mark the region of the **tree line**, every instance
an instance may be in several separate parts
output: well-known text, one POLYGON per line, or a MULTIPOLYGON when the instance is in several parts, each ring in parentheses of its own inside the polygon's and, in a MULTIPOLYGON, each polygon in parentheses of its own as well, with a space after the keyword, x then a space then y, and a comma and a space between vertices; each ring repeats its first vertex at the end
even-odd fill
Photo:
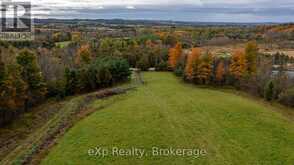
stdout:
POLYGON ((273 71, 273 66, 278 60, 276 59, 289 59, 284 57, 284 55, 278 56, 280 57, 260 53, 256 42, 251 41, 247 43, 244 49, 236 49, 228 56, 213 55, 209 50, 197 47, 193 48, 187 53, 184 52, 180 43, 177 43, 175 47, 169 49, 169 57, 168 62, 170 70, 174 71, 176 75, 182 77, 187 82, 203 85, 232 86, 250 93, 264 98, 269 101, 277 100, 286 105, 294 106, 293 93, 293 82, 285 71, 285 63, 278 63, 282 65, 276 75, 273 71))
MULTIPOLYGON (((284 71, 284 65, 294 60, 283 54, 277 54, 273 56, 260 53, 256 42, 249 42, 244 49, 236 49, 228 54, 220 55, 214 55, 209 50, 196 46, 200 44, 192 44, 196 47, 191 47, 191 43, 187 42, 181 43, 178 41, 185 41, 187 37, 200 37, 205 34, 209 35, 210 28, 204 31, 200 30, 200 34, 195 35, 192 33, 188 35, 189 29, 183 32, 177 31, 159 31, 147 29, 148 30, 142 30, 138 36, 126 38, 99 38, 89 41, 82 40, 80 35, 72 34, 71 41, 65 46, 59 47, 52 44, 48 47, 41 44, 37 47, 23 43, 0 42, 1 57, 0 62, 0 123, 4 121, 9 121, 19 114, 26 111, 31 107, 41 102, 48 97, 62 98, 66 96, 88 92, 101 88, 107 87, 125 80, 130 76, 129 68, 139 68, 144 71, 154 67, 158 71, 164 71, 171 70, 188 82, 197 84, 227 86, 233 86, 239 89, 245 90, 269 100, 278 100, 288 105, 293 105, 291 87, 292 83, 288 78, 284 71), (273 74, 273 65, 281 65, 277 74, 273 74)), ((60 35, 63 33, 56 33, 56 41, 68 40, 68 35, 60 35)), ((215 34, 222 33, 221 29, 215 34)))
POLYGON ((0 125, 4 124, 11 121, 16 117, 23 113, 28 111, 32 107, 39 104, 49 97, 62 98, 66 96, 84 93, 111 86, 117 83, 128 80, 130 73, 130 67, 128 61, 120 57, 110 56, 102 56, 96 57, 89 49, 88 45, 82 45, 77 51, 73 58, 74 62, 74 65, 61 64, 64 68, 59 70, 61 76, 57 79, 45 79, 44 73, 48 73, 47 67, 42 66, 41 68, 40 64, 48 66, 54 57, 47 57, 46 51, 37 51, 26 49, 20 50, 9 46, 7 49, 2 48, 0 54, 0 125), (44 63, 42 64, 42 59, 47 59, 44 63), (45 64, 48 60, 49 64, 45 64))

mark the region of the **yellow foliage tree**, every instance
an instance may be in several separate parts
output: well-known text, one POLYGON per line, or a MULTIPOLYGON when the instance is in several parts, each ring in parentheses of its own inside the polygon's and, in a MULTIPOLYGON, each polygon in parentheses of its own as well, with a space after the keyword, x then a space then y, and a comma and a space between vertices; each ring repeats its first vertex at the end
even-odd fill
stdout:
POLYGON ((77 54, 75 58, 75 62, 77 65, 86 64, 90 63, 90 62, 92 58, 91 54, 90 47, 88 44, 84 44, 86 45, 83 45, 78 49, 77 54))
POLYGON ((71 33, 72 39, 72 41, 77 42, 81 40, 81 33, 79 32, 73 32, 71 33))

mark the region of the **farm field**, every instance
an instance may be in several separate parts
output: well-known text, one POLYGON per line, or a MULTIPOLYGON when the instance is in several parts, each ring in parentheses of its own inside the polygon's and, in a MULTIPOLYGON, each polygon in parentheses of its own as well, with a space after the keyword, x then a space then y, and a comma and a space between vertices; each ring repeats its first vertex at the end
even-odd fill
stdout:
MULTIPOLYGON (((203 48, 209 50, 214 54, 222 54, 224 52, 232 52, 236 49, 240 49, 244 48, 245 43, 239 43, 235 44, 231 44, 220 46, 206 46, 203 48)), ((262 44, 259 45, 260 49, 260 52, 263 53, 270 54, 272 55, 278 52, 281 53, 288 55, 290 57, 294 57, 294 49, 284 49, 274 48, 270 49, 266 48, 266 45, 262 44)))
POLYGON ((286 117, 279 112, 284 110, 272 107, 258 101, 231 93, 210 89, 206 89, 183 83, 173 75, 169 73, 144 73, 143 78, 147 82, 136 90, 123 95, 116 96, 91 103, 90 107, 100 109, 104 105, 109 105, 79 122, 65 134, 42 162, 43 165, 60 164, 154 164, 277 164, 292 164, 294 160, 294 129, 293 120, 286 117), (137 156, 121 156, 108 154, 102 157, 90 155, 89 150, 99 147, 109 151, 114 147, 126 150, 133 148, 138 148, 144 150, 146 154, 141 157, 137 156), (199 157, 193 156, 176 156, 172 155, 158 156, 151 153, 153 146, 162 149, 172 148, 177 149, 199 149, 207 152, 199 157))
POLYGON ((68 41, 65 41, 63 42, 59 42, 55 43, 56 46, 60 48, 63 48, 67 46, 72 42, 68 41))

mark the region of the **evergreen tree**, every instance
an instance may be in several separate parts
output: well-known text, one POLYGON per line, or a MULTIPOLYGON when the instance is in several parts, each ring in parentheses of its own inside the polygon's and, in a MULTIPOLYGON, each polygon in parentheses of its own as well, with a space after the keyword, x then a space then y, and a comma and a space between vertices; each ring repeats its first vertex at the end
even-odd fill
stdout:
POLYGON ((270 81, 266 84, 265 88, 264 92, 265 90, 264 96, 267 101, 270 101, 274 99, 274 82, 272 81, 270 81))
POLYGON ((78 86, 78 76, 76 70, 67 68, 65 70, 65 93, 66 95, 70 95, 75 94, 76 90, 78 86))

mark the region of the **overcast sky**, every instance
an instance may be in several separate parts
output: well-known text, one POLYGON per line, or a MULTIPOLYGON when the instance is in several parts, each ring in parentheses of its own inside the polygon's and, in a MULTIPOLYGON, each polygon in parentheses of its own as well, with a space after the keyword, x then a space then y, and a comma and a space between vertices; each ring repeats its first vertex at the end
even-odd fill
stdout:
POLYGON ((182 21, 223 22, 294 22, 294 0, 31 0, 35 17, 42 18, 76 18, 99 19, 111 19, 115 18, 130 19, 168 20, 182 21))

